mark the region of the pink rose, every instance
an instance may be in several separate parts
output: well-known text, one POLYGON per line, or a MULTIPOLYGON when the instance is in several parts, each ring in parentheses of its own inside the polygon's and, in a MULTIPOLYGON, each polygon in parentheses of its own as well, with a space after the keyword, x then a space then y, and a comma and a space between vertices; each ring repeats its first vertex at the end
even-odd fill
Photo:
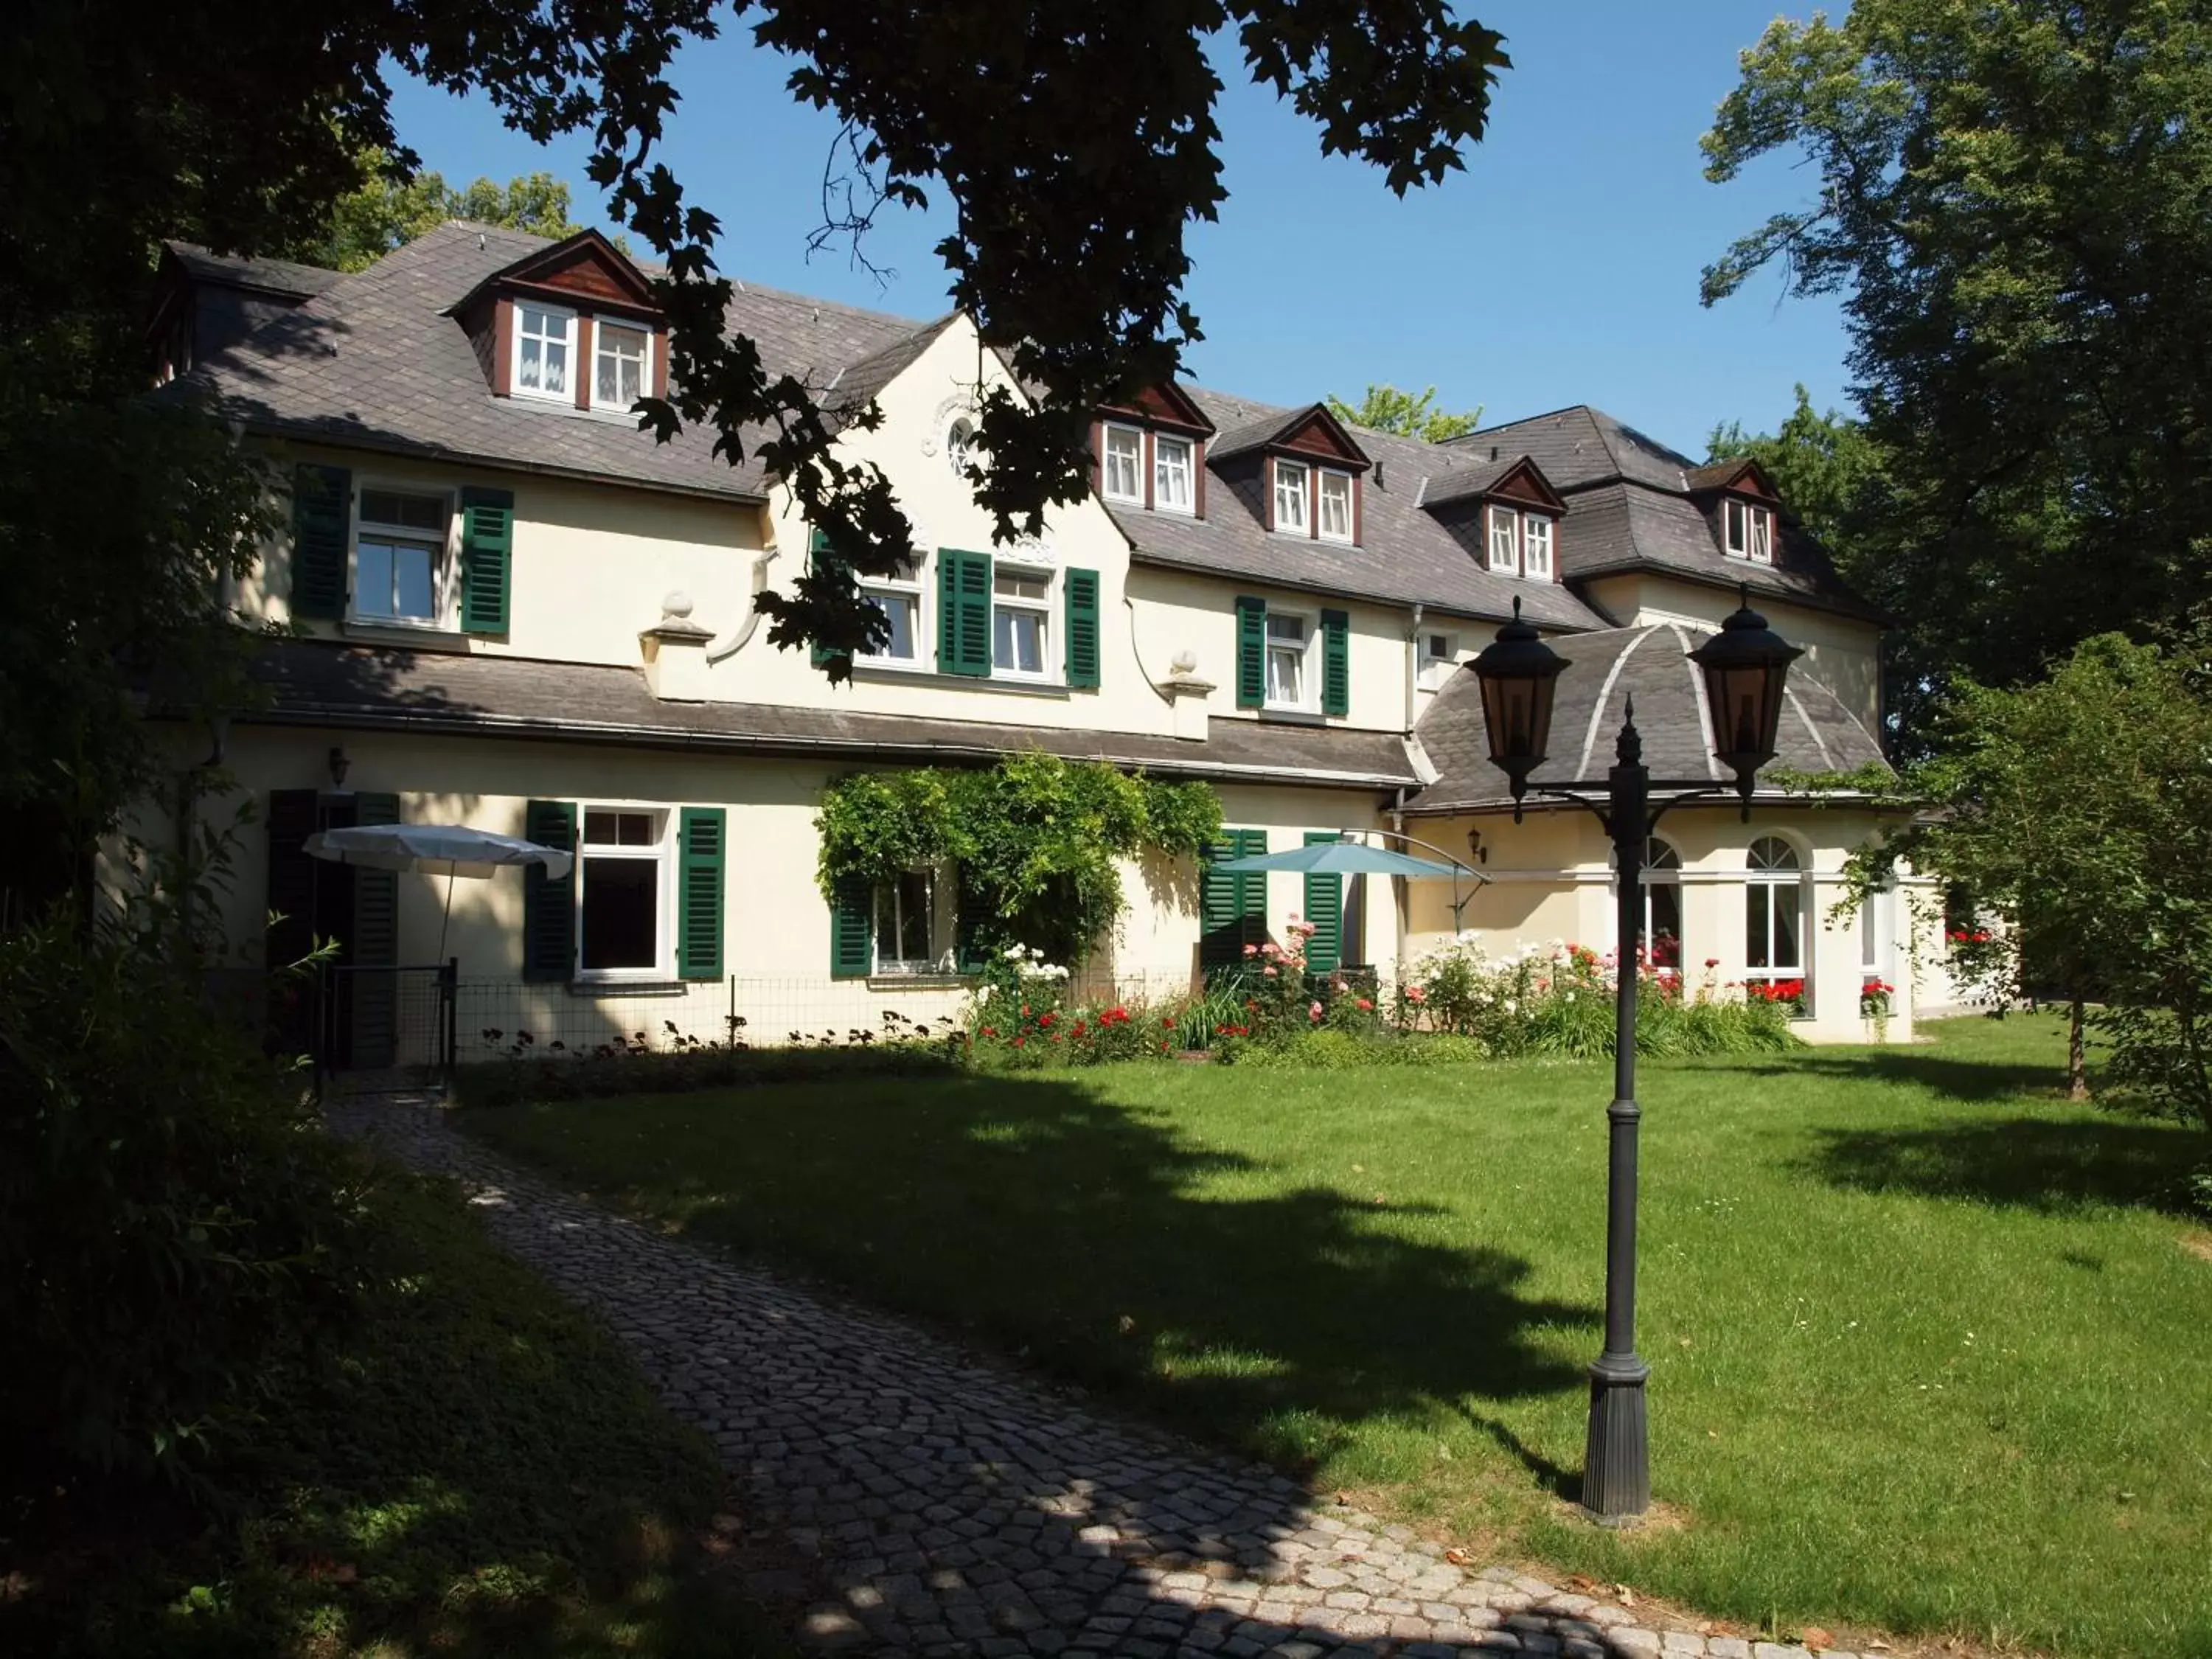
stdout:
POLYGON ((1268 977, 1279 977, 1279 969, 1273 965, 1267 965, 1263 969, 1263 975, 1268 977))
POLYGON ((1243 953, 1245 957, 1255 957, 1258 953, 1259 947, 1252 944, 1247 943, 1243 947, 1243 953))
POLYGON ((1317 1023, 1323 1018, 1323 1008, 1322 1003, 1316 1000, 1310 1005, 1309 1012, 1310 1020, 1317 1023))

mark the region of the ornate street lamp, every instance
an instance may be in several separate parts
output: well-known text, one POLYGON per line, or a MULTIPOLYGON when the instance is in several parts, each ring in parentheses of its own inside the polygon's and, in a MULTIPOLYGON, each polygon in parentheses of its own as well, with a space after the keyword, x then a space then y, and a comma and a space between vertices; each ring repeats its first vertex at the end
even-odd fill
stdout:
MULTIPOLYGON (((1676 804, 1722 793, 1708 781, 1654 781, 1644 765, 1631 698, 1626 706, 1604 796, 1538 784, 1537 793, 1586 805, 1600 817, 1613 845, 1619 881, 1615 1090, 1610 1104, 1604 1350, 1590 1367, 1591 1390, 1582 1503, 1602 1524, 1632 1524, 1650 1507, 1646 1364, 1634 1344, 1639 1108, 1635 1098, 1635 1037, 1643 915, 1641 878, 1646 845, 1664 811, 1676 804)), ((1772 758, 1788 666, 1802 652, 1776 635, 1749 605, 1746 586, 1740 608, 1712 638, 1688 654, 1699 670, 1713 720, 1715 756, 1733 770, 1746 819, 1758 769, 1772 758)), ((1471 665, 1480 681, 1492 760, 1510 780, 1517 823, 1531 773, 1544 762, 1559 674, 1568 666, 1521 617, 1517 599, 1513 618, 1471 665)))

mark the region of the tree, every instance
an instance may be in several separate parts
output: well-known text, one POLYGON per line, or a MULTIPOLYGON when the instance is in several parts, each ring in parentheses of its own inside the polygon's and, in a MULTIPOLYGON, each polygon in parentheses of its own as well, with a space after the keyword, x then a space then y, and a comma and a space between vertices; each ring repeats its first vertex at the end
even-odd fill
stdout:
POLYGON ((502 186, 488 178, 479 178, 464 191, 453 190, 436 171, 403 174, 384 151, 372 149, 360 159, 365 183, 340 198, 331 210, 326 233, 286 250, 292 257, 331 269, 357 272, 450 218, 504 227, 557 240, 580 228, 569 219, 570 186, 544 171, 517 176, 502 186))
POLYGON ((1883 579, 1866 585, 1905 617, 1893 704, 1908 726, 1925 722, 1954 673, 1994 686, 2025 683, 2086 637, 2112 629, 2140 638, 2212 596, 2212 14, 2180 0, 1858 0, 1842 23, 1777 21, 1750 52, 1704 143, 1709 179, 1724 182, 1769 152, 1802 154, 1817 174, 1817 193, 1738 240, 1704 276, 1708 305, 1771 267, 1791 294, 1841 294, 1852 342, 1853 390, 1889 483, 1876 507, 1883 579))
MULTIPOLYGON (((143 388, 141 331, 157 243, 173 236, 245 254, 294 248, 371 179, 366 156, 386 156, 394 182, 417 164, 392 128, 387 62, 453 92, 481 91, 526 135, 592 134, 588 175, 610 213, 665 263, 656 289, 670 320, 673 394, 647 416, 654 431, 705 424, 732 461, 755 458, 785 481, 843 556, 761 600, 778 646, 822 645, 833 677, 882 624, 854 578, 890 570, 912 537, 881 473, 839 461, 831 445, 846 416, 794 376, 769 376, 752 341, 725 335, 726 281, 714 273, 717 217, 689 201, 659 153, 678 48, 720 27, 715 1, 459 0, 431 8, 325 0, 247 11, 223 0, 27 0, 11 13, 9 70, 0 97, 0 375, 22 423, 65 448, 67 421, 105 422, 143 388)), ((878 205, 949 197, 954 228, 941 244, 953 298, 1038 397, 1033 406, 1003 391, 985 400, 975 481, 1003 538, 1037 526, 1045 507, 1088 490, 1084 440, 1096 404, 1172 375, 1199 323, 1182 295, 1187 226, 1213 216, 1222 198, 1212 40, 1232 29, 1250 74, 1317 124, 1322 151, 1368 160, 1396 192, 1444 178, 1482 133, 1503 38, 1435 0, 1199 0, 1140 14, 1097 0, 1042 9, 1012 0, 959 0, 901 11, 817 0, 763 0, 749 10, 757 43, 792 55, 793 95, 842 116, 860 172, 856 235, 878 205)), ((29 469, 26 451, 0 434, 0 547, 13 626, 32 647, 6 653, 0 708, 25 750, 0 776, 1 807, 104 827, 126 799, 112 783, 143 760, 120 664, 162 659, 171 639, 221 628, 219 574, 252 550, 252 526, 234 514, 201 513, 179 545, 175 504, 251 495, 242 457, 210 475, 197 460, 139 472, 127 494, 145 511, 108 514, 97 483, 29 469), (181 613, 124 605, 94 625, 71 583, 19 583, 22 572, 81 568, 90 538, 117 592, 188 596, 181 613), (64 744, 19 713, 55 699, 21 694, 27 657, 43 680, 99 687, 64 744), (58 477, 102 511, 21 511, 59 490, 58 477), (117 760, 96 788, 74 769, 82 752, 117 760)))
POLYGON ((1357 407, 1332 394, 1326 398, 1327 406, 1340 420, 1372 431, 1419 439, 1433 443, 1445 441, 1475 430, 1480 424, 1483 406, 1461 414, 1434 409, 1437 389, 1432 384, 1417 396, 1387 384, 1369 384, 1362 401, 1357 407))
POLYGON ((2087 1095, 2084 1024, 2100 1024, 2113 1037, 2118 1079, 2212 1127, 2212 901, 2203 876, 2212 866, 2212 699, 2207 699, 2203 647, 2171 652, 2110 633, 2085 641, 2048 678, 2011 690, 1954 680, 1941 713, 1939 752, 1907 769, 1899 788, 1923 809, 1913 826, 1864 861, 1871 871, 1908 855, 1917 868, 1938 874, 1974 904, 1999 910, 2011 925, 2005 992, 2056 994, 2070 1006, 2069 1085, 2077 1098, 2087 1095), (2092 1021, 2088 1004, 2106 1005, 2092 1021))

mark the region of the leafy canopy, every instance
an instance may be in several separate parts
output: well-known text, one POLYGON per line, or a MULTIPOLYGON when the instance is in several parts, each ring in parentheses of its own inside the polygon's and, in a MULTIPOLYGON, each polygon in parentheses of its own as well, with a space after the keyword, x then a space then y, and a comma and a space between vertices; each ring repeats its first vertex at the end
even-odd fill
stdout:
POLYGON ((544 170, 518 176, 502 185, 480 177, 465 190, 453 189, 437 171, 404 173, 384 151, 372 149, 360 159, 365 181, 334 204, 325 232, 286 250, 291 257, 330 269, 357 272, 450 219, 502 227, 559 240, 581 228, 569 219, 570 186, 544 170))
POLYGON ((1480 426, 1483 406, 1464 412, 1449 412, 1434 407, 1437 390, 1432 384, 1417 395, 1388 384, 1370 384, 1358 406, 1332 394, 1326 398, 1327 407, 1340 420, 1365 429, 1433 442, 1443 442, 1475 430, 1480 426))
POLYGON ((1124 907, 1118 861, 1151 852, 1173 858, 1194 856, 1218 836, 1222 810, 1213 790, 1201 783, 1168 783, 1125 774, 1103 763, 1068 761, 1035 750, 1009 757, 990 769, 859 774, 835 781, 825 790, 816 821, 820 836, 818 878, 832 900, 848 881, 875 887, 920 866, 950 864, 957 869, 967 945, 986 951, 1017 943, 1043 949, 1054 962, 1081 962, 1121 916, 1124 907))
POLYGON ((2183 0, 1857 0, 1844 21, 1777 21, 1743 58, 1741 78, 1703 140, 1709 179, 1723 183, 1770 153, 1802 156, 1816 179, 1809 197, 1738 239, 1704 276, 1709 305, 1771 269, 1790 293, 1842 295, 1865 441, 1884 476, 1872 496, 1861 583, 1905 617, 1893 684, 1906 725, 1924 724, 1949 675, 1999 686, 2022 682, 2091 635, 2117 629, 2137 638, 2212 597, 2212 13, 2183 0))

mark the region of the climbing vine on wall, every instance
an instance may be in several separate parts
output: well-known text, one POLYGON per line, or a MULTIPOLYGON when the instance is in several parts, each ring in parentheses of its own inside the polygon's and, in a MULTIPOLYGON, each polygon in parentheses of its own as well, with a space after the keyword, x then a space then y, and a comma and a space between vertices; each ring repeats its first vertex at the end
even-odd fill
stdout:
POLYGON ((820 835, 819 880, 827 896, 849 881, 879 885, 918 866, 949 865, 957 872, 964 949, 984 951, 1017 943, 1042 948, 1054 961, 1073 963, 1085 958, 1121 915, 1124 902, 1118 860, 1152 852, 1173 857, 1195 855, 1216 839, 1222 822, 1218 798, 1205 783, 1164 783, 1110 767, 1033 752, 1012 756, 985 769, 927 769, 848 775, 826 787, 816 822, 820 835))

